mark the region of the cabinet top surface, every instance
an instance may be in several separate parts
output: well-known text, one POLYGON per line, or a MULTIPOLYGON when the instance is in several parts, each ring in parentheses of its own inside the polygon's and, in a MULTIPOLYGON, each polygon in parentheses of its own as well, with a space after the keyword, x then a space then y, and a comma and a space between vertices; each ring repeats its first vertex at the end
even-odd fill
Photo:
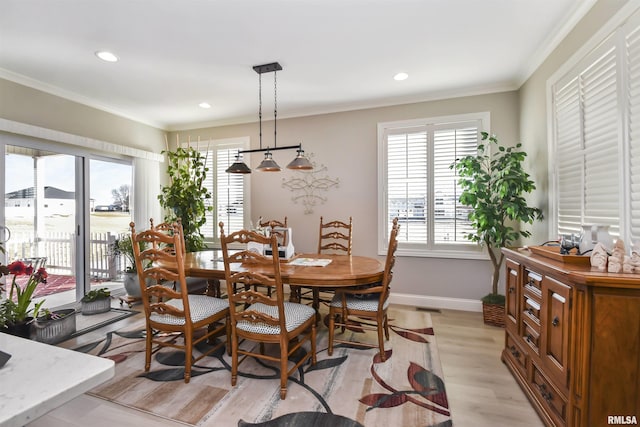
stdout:
POLYGON ((588 265, 580 265, 569 263, 565 263, 533 253, 526 247, 520 248, 503 248, 501 249, 507 259, 528 265, 532 268, 561 280, 565 279, 579 284, 640 289, 640 274, 620 273, 610 273, 602 271, 588 265))

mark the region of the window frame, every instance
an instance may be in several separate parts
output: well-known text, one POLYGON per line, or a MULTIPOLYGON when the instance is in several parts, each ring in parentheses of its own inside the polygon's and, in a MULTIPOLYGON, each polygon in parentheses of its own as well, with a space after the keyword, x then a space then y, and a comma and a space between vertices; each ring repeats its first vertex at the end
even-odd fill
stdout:
MULTIPOLYGON (((398 129, 425 128, 428 134, 433 135, 434 130, 443 130, 448 124, 454 128, 456 124, 475 121, 480 121, 479 133, 483 131, 489 132, 490 126, 490 112, 478 112, 425 118, 386 122, 378 123, 377 147, 378 151, 378 242, 377 249, 379 255, 384 255, 387 249, 389 229, 388 214, 388 200, 387 177, 388 173, 387 150, 387 140, 386 135, 391 131, 396 134, 398 129)), ((401 256, 487 260, 488 256, 487 250, 474 242, 451 244, 433 243, 433 235, 434 207, 426 213, 428 220, 427 226, 428 234, 428 241, 423 243, 398 242, 397 256, 401 256)), ((427 140, 427 166, 429 171, 433 171, 434 151, 433 141, 430 135, 427 140)), ((433 194, 434 182, 432 176, 428 175, 428 194, 433 194)))

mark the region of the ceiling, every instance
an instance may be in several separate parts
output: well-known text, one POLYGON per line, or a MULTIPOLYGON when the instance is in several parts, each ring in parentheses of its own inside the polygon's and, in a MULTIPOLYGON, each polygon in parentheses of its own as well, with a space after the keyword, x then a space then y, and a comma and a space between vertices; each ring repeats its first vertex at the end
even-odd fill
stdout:
MULTIPOLYGON (((278 118, 306 115, 517 89, 596 1, 592 0, 107 0, 0 0, 0 77, 167 130, 177 130, 258 120, 258 76, 251 66, 278 61, 284 69, 277 73, 277 102, 278 118), (98 50, 108 50, 120 57, 117 63, 102 62, 94 55, 98 50), (410 78, 397 82, 392 77, 399 72, 407 72, 410 78), (199 108, 201 102, 212 104, 210 109, 199 108)), ((274 74, 263 74, 263 121, 274 117, 274 74)))

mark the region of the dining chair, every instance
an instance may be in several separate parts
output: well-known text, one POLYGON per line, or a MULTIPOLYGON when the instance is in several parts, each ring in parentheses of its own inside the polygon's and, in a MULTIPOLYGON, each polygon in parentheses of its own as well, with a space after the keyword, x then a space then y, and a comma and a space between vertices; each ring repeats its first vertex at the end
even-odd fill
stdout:
POLYGON ((285 301, 280 268, 280 261, 277 254, 277 236, 266 237, 256 232, 245 230, 241 230, 226 236, 224 232, 224 224, 219 222, 220 234, 225 270, 225 276, 230 307, 232 363, 231 385, 236 386, 239 365, 249 356, 280 364, 280 399, 286 399, 288 377, 310 359, 313 366, 316 362, 316 341, 315 310, 306 305, 285 301), (246 249, 231 253, 229 249, 230 244, 246 244, 250 242, 271 245, 273 252, 269 257, 246 249), (305 342, 310 342, 310 352, 295 358, 293 367, 289 368, 289 358, 301 349, 305 342), (279 357, 265 353, 265 344, 279 344, 279 357), (272 297, 251 288, 255 284, 269 287, 273 289, 272 297), (252 347, 239 345, 241 340, 260 344, 252 347), (234 284, 238 284, 238 291, 234 291, 234 284))
POLYGON ((269 228, 271 234, 275 234, 278 239, 278 243, 281 245, 286 245, 288 237, 286 234, 286 231, 275 230, 276 228, 283 229, 287 229, 287 217, 285 216, 283 221, 271 219, 272 220, 266 220, 260 217, 258 223, 260 228, 269 228))
MULTIPOLYGON (((317 254, 327 253, 349 255, 352 253, 352 241, 353 221, 351 216, 347 222, 336 220, 330 221, 325 223, 322 215, 320 221, 317 254)), ((296 292, 299 292, 299 300, 311 300, 313 308, 319 309, 320 302, 330 303, 334 294, 334 289, 323 288, 321 292, 318 287, 313 287, 304 291, 305 287, 297 287, 296 292)))
MULTIPOLYGON (((176 223, 163 222, 156 225, 153 218, 150 218, 150 228, 166 232, 171 234, 175 225, 177 225, 177 230, 181 238, 183 253, 183 258, 186 253, 186 247, 183 228, 181 218, 177 218, 176 223)), ((208 279, 197 277, 186 277, 186 282, 188 293, 193 294, 204 294, 208 289, 208 279)), ((218 283, 218 288, 213 295, 220 297, 219 285, 218 283)), ((175 283, 176 290, 180 292, 179 283, 175 283)))
POLYGON ((154 228, 136 233, 135 223, 131 221, 130 225, 135 261, 140 283, 152 282, 149 286, 141 285, 141 293, 145 316, 146 330, 145 372, 149 371, 154 344, 160 347, 169 347, 185 350, 185 365, 184 380, 186 384, 190 381, 192 364, 217 350, 226 343, 229 349, 229 304, 226 300, 203 295, 192 295, 187 292, 184 263, 184 252, 178 224, 163 226, 162 230, 154 228), (222 340, 194 359, 193 355, 193 347, 203 341, 213 342, 214 337, 226 334, 226 340, 222 340), (158 338, 157 332, 180 333, 184 339, 182 345, 177 339, 158 338), (179 290, 165 284, 177 281, 180 285, 179 290))
POLYGON ((340 327, 342 334, 349 325, 350 319, 364 319, 375 322, 375 327, 357 321, 358 328, 373 330, 377 330, 378 340, 377 345, 368 343, 357 343, 357 344, 370 347, 378 347, 380 351, 380 357, 383 362, 386 358, 384 347, 383 332, 387 341, 389 339, 388 320, 387 312, 388 306, 389 288, 393 274, 392 270, 395 263, 395 254, 397 247, 397 237, 400 225, 395 217, 390 235, 382 282, 371 285, 351 289, 337 290, 335 295, 330 304, 329 323, 329 333, 328 356, 333 354, 334 342, 347 343, 353 343, 354 341, 334 339, 336 327, 340 327))

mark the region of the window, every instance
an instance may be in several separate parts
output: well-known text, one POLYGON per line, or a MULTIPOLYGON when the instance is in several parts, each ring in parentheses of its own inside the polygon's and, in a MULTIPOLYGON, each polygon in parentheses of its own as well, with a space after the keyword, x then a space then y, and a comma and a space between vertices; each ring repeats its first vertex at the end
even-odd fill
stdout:
POLYGON ((249 144, 249 138, 235 138, 215 141, 208 143, 199 143, 198 148, 201 153, 206 156, 206 163, 208 170, 205 182, 205 186, 211 191, 213 198, 210 203, 214 206, 213 212, 208 213, 205 225, 200 229, 207 242, 219 243, 219 230, 218 223, 223 221, 226 234, 246 228, 250 214, 247 207, 249 179, 241 174, 229 174, 224 171, 234 162, 238 151, 247 148, 249 144))
POLYGON ((478 245, 466 239, 465 235, 473 230, 468 219, 469 208, 459 203, 460 189, 456 172, 448 167, 458 158, 476 153, 481 131, 489 128, 489 112, 378 124, 379 180, 379 253, 384 254, 392 219, 398 217, 401 224, 398 253, 406 255, 444 257, 485 257, 478 245))
POLYGON ((562 234, 580 233, 582 224, 598 224, 609 225, 611 234, 629 243, 640 243, 640 138, 637 124, 640 119, 640 15, 636 14, 588 53, 572 60, 550 79, 549 96, 552 117, 550 139, 550 202, 552 219, 550 239, 562 234))

